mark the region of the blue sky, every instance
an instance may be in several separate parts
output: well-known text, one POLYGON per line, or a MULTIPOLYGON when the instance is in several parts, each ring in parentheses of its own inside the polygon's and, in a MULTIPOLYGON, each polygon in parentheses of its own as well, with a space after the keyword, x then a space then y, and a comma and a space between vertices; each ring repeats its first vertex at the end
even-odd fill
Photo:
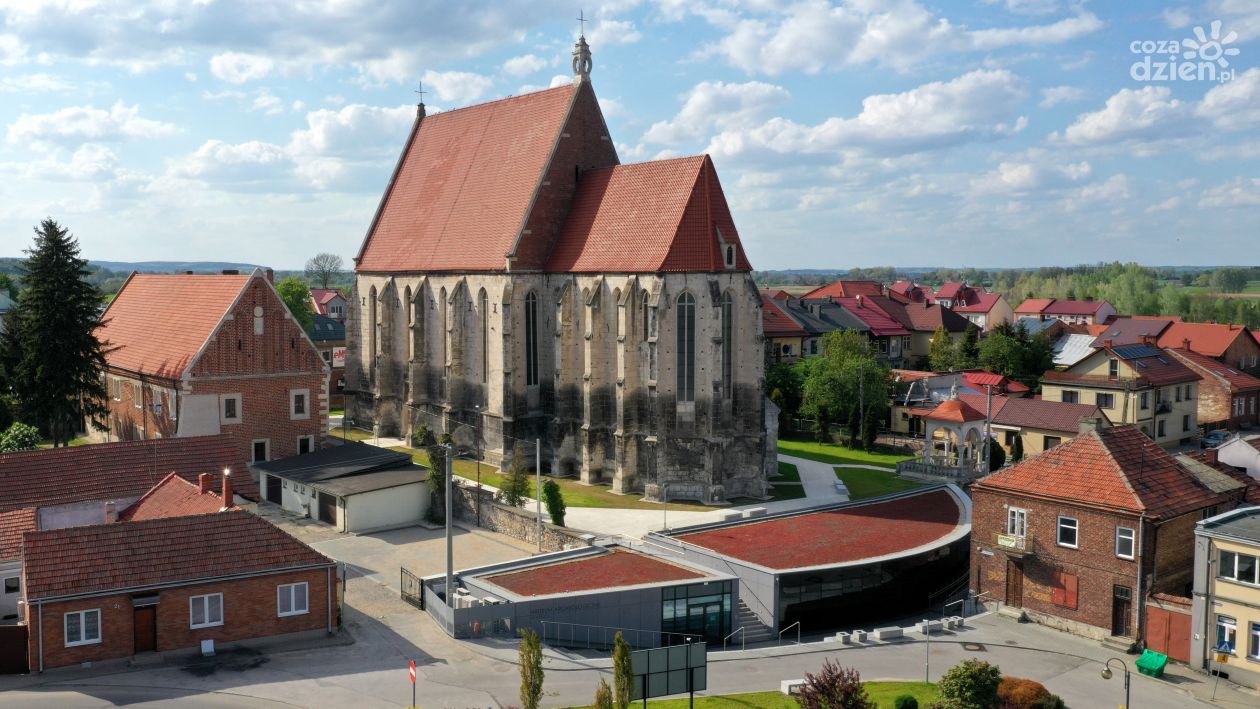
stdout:
MULTIPOLYGON (((1151 265, 1255 264, 1260 227, 1260 3, 1250 0, 1184 3, 1035 0, 914 1, 614 0, 584 7, 594 60, 593 81, 624 163, 708 151, 713 157, 755 268, 848 268, 854 266, 1029 266, 1133 259, 1151 265), (1191 80, 1161 81, 1134 63, 1168 64, 1170 55, 1196 73, 1191 80)), ((430 112, 567 82, 578 6, 549 2, 146 0, 0 0, 0 255, 20 255, 36 222, 48 214, 72 228, 89 258, 108 260, 225 260, 296 268, 317 251, 355 254, 412 121, 417 81, 424 80, 430 112)))

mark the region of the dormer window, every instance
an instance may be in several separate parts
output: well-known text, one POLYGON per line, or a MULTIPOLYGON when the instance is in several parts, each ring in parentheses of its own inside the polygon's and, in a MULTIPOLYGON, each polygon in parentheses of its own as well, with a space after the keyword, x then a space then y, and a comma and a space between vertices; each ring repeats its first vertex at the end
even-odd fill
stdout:
POLYGON ((727 245, 725 251, 725 264, 728 269, 735 268, 735 250, 733 245, 727 245))

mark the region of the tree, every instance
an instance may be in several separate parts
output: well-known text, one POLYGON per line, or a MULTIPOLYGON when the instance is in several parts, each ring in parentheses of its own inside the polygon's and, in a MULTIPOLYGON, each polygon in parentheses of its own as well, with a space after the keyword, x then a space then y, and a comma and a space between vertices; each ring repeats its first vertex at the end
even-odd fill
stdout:
POLYGON ((842 667, 836 664, 827 658, 818 674, 804 673, 805 684, 801 687, 798 701, 802 709, 876 709, 877 705, 869 696, 862 684, 859 672, 855 669, 842 667))
POLYGON ((938 687, 941 698, 946 706, 964 709, 991 709, 999 706, 998 690, 1002 677, 998 667, 987 662, 968 658, 947 671, 938 682, 938 687))
POLYGON ((989 471, 997 471, 1006 463, 1006 456, 1005 451, 997 441, 990 441, 989 446, 989 471))
POLYGON ((863 420, 870 417, 876 424, 887 419, 892 381, 888 367, 873 355, 866 337, 855 331, 835 331, 824 336, 822 354, 806 361, 804 395, 801 410, 816 419, 820 408, 825 408, 828 420, 847 421, 851 447, 857 448, 861 440, 863 420))
POLYGON ((564 527, 564 522, 566 507, 560 486, 553 480, 548 479, 543 485, 543 500, 553 524, 560 527, 564 527))
POLYGON ((878 429, 878 419, 874 416, 868 413, 863 419, 861 436, 863 450, 869 452, 873 450, 877 439, 878 429))
POLYGON ((614 709, 613 695, 610 687, 605 679, 601 677, 597 688, 592 706, 596 709, 614 709))
POLYGON ((521 682, 520 697, 523 709, 538 709, 541 700, 544 677, 542 666, 542 658, 541 643, 538 634, 530 628, 522 628, 520 632, 521 640, 519 648, 519 658, 521 682))
POLYGON ((314 315, 311 304, 311 297, 310 290, 306 283, 295 277, 290 277, 282 280, 275 286, 285 304, 295 319, 305 332, 310 332, 314 322, 314 315))
POLYGON ((0 437, 0 452, 12 452, 33 450, 37 448, 41 440, 40 432, 37 428, 20 422, 14 422, 0 437))
POLYGON ((954 370, 957 354, 952 338, 942 326, 937 328, 932 338, 929 351, 929 367, 934 372, 945 372, 954 370))
POLYGON ((627 709, 630 705, 632 694, 633 672, 630 644, 625 639, 619 630, 614 639, 613 663, 614 675, 614 702, 617 709, 627 709))
POLYGON ((503 502, 512 506, 518 507, 523 505, 530 492, 531 484, 529 478, 529 457, 523 444, 519 443, 514 448, 508 475, 500 492, 500 496, 503 502))
POLYGON ((822 443, 830 443, 830 424, 827 409, 825 405, 819 405, 816 410, 813 431, 817 442, 822 443))
POLYGON ((94 334, 102 324, 100 313, 101 293, 87 281, 87 260, 80 258, 77 239, 50 217, 36 226, 34 244, 27 252, 28 258, 19 266, 24 287, 6 319, 4 336, 0 346, 0 364, 22 418, 46 432, 55 446, 67 443, 86 417, 103 429, 108 411, 103 373, 107 350, 94 334))
POLYGON ((1011 463, 1018 463, 1024 459, 1024 449, 1022 441, 1022 435, 1016 435, 1012 446, 1011 463))
POLYGON ((305 267, 305 274, 310 283, 318 283, 320 288, 328 288, 330 282, 342 273, 343 263, 341 257, 331 253, 323 252, 316 255, 307 261, 305 267))
POLYGON ((957 349, 955 364, 955 369, 962 370, 976 368, 979 358, 978 327, 969 325, 966 329, 962 340, 957 349))

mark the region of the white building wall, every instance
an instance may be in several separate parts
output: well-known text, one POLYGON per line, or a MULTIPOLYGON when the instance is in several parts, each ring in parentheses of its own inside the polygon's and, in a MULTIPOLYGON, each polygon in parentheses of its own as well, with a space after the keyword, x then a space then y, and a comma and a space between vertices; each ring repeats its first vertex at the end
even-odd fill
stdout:
POLYGON ((375 529, 404 526, 417 523, 425 518, 429 504, 429 491, 424 481, 406 485, 352 495, 344 498, 345 508, 338 507, 339 526, 342 531, 357 533, 375 529))

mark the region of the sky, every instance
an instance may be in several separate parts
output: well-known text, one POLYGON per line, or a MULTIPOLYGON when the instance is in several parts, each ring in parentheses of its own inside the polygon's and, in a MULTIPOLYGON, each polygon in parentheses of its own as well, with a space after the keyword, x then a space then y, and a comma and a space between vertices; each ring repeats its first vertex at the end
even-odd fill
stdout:
POLYGON ((20 256, 37 221, 51 215, 78 236, 84 256, 101 261, 214 260, 297 268, 318 251, 355 255, 409 131, 422 82, 429 113, 570 82, 569 62, 581 9, 593 57, 592 80, 623 163, 708 152, 713 158, 752 265, 759 269, 877 266, 1033 267, 1117 260, 1157 265, 1255 264, 1260 234, 1260 5, 1256 0, 1188 2, 1033 0, 803 0, 613 0, 585 5, 532 0, 124 0, 0 0, 0 256, 20 256))

